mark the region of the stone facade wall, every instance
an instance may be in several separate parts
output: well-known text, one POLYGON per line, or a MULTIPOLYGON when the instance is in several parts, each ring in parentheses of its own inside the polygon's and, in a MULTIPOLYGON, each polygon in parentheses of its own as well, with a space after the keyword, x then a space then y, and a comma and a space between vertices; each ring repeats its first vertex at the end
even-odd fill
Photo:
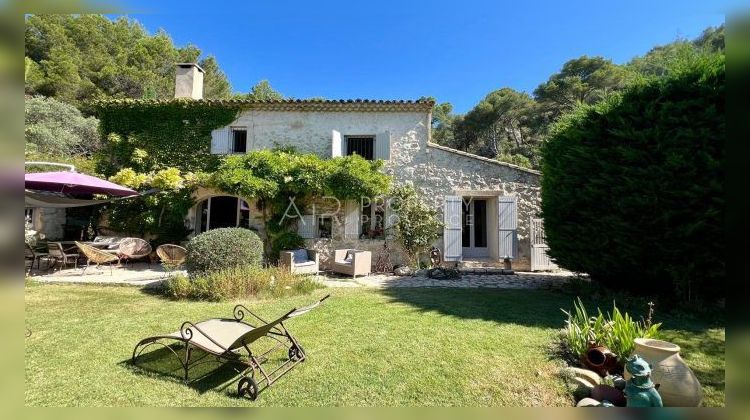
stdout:
MULTIPOLYGON (((325 157, 332 156, 332 130, 340 131, 341 135, 377 135, 386 131, 390 133, 390 158, 384 167, 385 172, 392 176, 395 184, 411 184, 442 215, 444 195, 492 197, 514 195, 518 197, 518 257, 513 263, 514 269, 529 269, 529 220, 539 213, 540 190, 538 173, 429 143, 429 114, 424 112, 285 112, 257 111, 244 111, 231 126, 248 128, 248 151, 290 145, 296 147, 298 151, 312 153, 325 157)), ((342 234, 343 228, 335 222, 333 238, 308 240, 309 246, 326 252, 334 248, 355 248, 373 251, 373 266, 383 244, 382 240, 345 239, 342 234)), ((398 265, 405 262, 403 250, 392 253, 392 262, 398 265)), ((213 193, 204 191, 198 194, 201 198, 213 193)), ((442 238, 435 244, 442 248, 442 238)), ((489 231, 488 241, 494 240, 489 231)))
POLYGON ((50 240, 59 240, 63 238, 64 234, 63 226, 66 224, 66 212, 64 208, 35 208, 34 213, 32 226, 39 234, 44 235, 45 239, 50 240))

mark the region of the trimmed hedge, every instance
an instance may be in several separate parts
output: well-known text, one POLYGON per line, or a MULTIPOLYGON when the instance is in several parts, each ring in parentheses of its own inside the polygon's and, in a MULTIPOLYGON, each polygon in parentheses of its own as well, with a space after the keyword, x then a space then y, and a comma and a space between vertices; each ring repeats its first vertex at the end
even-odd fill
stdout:
POLYGON ((187 270, 191 275, 216 271, 235 267, 252 266, 260 266, 263 258, 263 243, 257 234, 250 230, 242 228, 221 228, 208 231, 198 235, 189 241, 186 247, 187 252, 186 261, 187 270))
POLYGON ((542 210, 550 256, 562 267, 591 275, 592 279, 613 287, 677 297, 685 301, 708 300, 725 296, 724 196, 725 70, 724 57, 711 58, 676 72, 669 78, 633 86, 621 95, 593 107, 584 107, 558 123, 543 150, 542 210))

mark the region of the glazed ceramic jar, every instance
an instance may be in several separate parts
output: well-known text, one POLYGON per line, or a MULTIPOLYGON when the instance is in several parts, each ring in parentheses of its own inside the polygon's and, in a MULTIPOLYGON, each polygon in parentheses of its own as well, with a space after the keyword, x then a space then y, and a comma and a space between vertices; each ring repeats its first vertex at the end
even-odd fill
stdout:
MULTIPOLYGON (((688 367, 680 356, 680 346, 665 341, 643 338, 636 338, 634 353, 646 360, 652 367, 651 377, 654 383, 658 385, 658 392, 662 398, 664 407, 696 407, 701 404, 703 395, 701 386, 693 371, 688 367)), ((630 376, 626 369, 625 378, 629 380, 630 376)))

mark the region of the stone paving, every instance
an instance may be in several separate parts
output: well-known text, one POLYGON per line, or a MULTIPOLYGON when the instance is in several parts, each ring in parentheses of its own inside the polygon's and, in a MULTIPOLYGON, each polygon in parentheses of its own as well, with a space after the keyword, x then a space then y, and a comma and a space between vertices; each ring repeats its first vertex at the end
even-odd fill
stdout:
POLYGON ((354 279, 329 275, 316 276, 317 280, 328 287, 365 287, 376 288, 409 287, 463 288, 495 288, 518 289, 541 289, 560 288, 576 275, 570 272, 562 271, 561 272, 541 273, 516 272, 515 274, 504 275, 492 274, 464 274, 458 279, 443 280, 433 279, 423 276, 401 276, 374 274, 354 279))
MULTIPOLYGON (((515 274, 465 273, 460 278, 443 280, 431 279, 423 275, 405 276, 374 274, 354 279, 329 273, 314 276, 315 280, 327 287, 354 287, 377 288, 412 287, 457 288, 494 288, 517 289, 548 289, 560 287, 569 281, 575 274, 565 271, 542 273, 515 272, 515 274)), ((115 267, 111 276, 108 267, 98 270, 93 267, 87 270, 85 275, 81 275, 81 269, 66 269, 48 273, 44 271, 32 273, 32 280, 48 283, 70 283, 124 285, 146 287, 157 286, 171 275, 186 272, 178 271, 168 273, 158 264, 135 263, 124 267, 115 267)))
POLYGON ((166 273, 160 264, 132 263, 126 266, 114 267, 111 274, 108 266, 98 269, 95 267, 89 267, 83 275, 81 268, 70 268, 49 272, 45 270, 31 272, 31 280, 47 283, 70 283, 93 284, 127 285, 136 286, 155 286, 172 275, 179 273, 185 274, 185 270, 180 270, 166 273))

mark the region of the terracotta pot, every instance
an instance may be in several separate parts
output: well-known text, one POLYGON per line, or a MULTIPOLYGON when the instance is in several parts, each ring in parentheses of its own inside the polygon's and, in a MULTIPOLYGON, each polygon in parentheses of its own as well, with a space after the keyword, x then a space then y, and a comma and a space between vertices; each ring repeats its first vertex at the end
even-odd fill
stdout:
POLYGON ((626 400, 623 392, 618 389, 608 385, 596 385, 591 392, 591 398, 600 401, 608 401, 616 406, 620 407, 624 407, 626 404, 626 400))
MULTIPOLYGON (((634 353, 646 360, 652 367, 651 377, 663 401, 664 407, 696 407, 701 404, 703 395, 701 386, 694 372, 688 367, 680 356, 680 347, 668 342, 654 339, 636 338, 634 353)), ((624 377, 628 380, 631 376, 626 370, 624 377)))
POLYGON ((610 373, 614 373, 618 371, 617 357, 612 351, 605 347, 600 345, 592 345, 583 356, 582 363, 588 368, 594 371, 603 377, 610 373))

